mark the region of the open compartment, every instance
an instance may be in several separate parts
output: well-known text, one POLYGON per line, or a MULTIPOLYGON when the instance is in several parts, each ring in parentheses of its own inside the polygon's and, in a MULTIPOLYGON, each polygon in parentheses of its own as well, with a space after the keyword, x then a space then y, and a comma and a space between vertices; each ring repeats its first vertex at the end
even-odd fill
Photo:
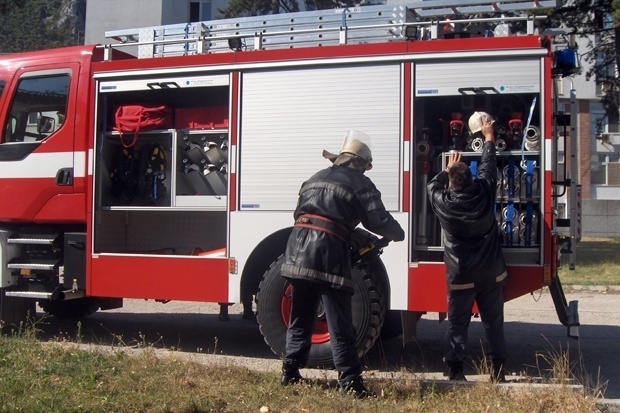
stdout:
POLYGON ((227 215, 226 211, 180 211, 172 209, 154 210, 101 210, 96 213, 94 225, 94 253, 148 254, 171 255, 196 255, 206 252, 219 251, 226 247, 227 215))
POLYGON ((177 133, 177 141, 176 205, 200 205, 207 206, 216 204, 218 200, 225 199, 228 192, 228 133, 219 131, 182 130, 177 133))
POLYGON ((537 264, 541 258, 542 212, 540 178, 543 148, 540 113, 540 60, 515 59, 509 62, 479 62, 437 63, 417 65, 414 103, 414 136, 412 154, 411 204, 415 218, 412 222, 412 261, 443 262, 443 244, 441 227, 431 208, 427 193, 427 183, 446 167, 448 151, 459 151, 475 176, 480 161, 483 139, 470 134, 467 124, 469 117, 476 111, 484 111, 494 117, 497 155, 498 179, 495 212, 503 237, 502 244, 507 262, 513 264, 537 264), (437 75, 452 73, 458 70, 458 79, 437 75))
POLYGON ((229 74, 193 75, 175 78, 161 77, 125 77, 121 80, 105 79, 98 83, 97 120, 94 172, 93 252, 100 254, 208 255, 217 258, 225 256, 227 227, 229 78, 229 74), (120 131, 114 118, 118 107, 162 106, 170 117, 161 129, 146 127, 134 132, 120 131), (204 183, 200 190, 190 187, 184 178, 184 169, 190 159, 202 166, 197 177, 204 183), (174 114, 180 115, 176 122, 174 114))
POLYGON ((172 161, 173 156, 172 147, 172 133, 168 131, 153 131, 142 134, 133 146, 127 147, 121 144, 120 135, 114 132, 105 134, 102 138, 101 151, 97 165, 97 203, 102 207, 171 207, 172 161))

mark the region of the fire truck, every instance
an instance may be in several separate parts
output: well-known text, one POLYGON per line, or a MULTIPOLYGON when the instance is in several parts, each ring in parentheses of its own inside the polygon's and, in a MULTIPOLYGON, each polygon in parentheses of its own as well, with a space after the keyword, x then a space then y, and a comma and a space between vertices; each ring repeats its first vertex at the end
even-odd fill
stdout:
MULTIPOLYGON (((496 212, 510 279, 505 289, 506 301, 548 287, 560 319, 572 337, 578 335, 577 301, 567 302, 557 273, 561 250, 573 251, 579 236, 579 187, 571 160, 577 147, 575 119, 559 110, 557 89, 578 67, 575 53, 559 31, 538 31, 534 7, 552 7, 552 2, 434 0, 407 4, 369 6, 223 20, 108 32, 112 44, 73 47, 2 56, 0 70, 0 186, 1 316, 5 323, 14 323, 35 312, 35 305, 53 316, 79 318, 97 311, 121 307, 124 299, 174 300, 220 303, 225 318, 227 305, 242 302, 249 318, 256 314, 264 339, 277 355, 283 352, 290 305, 289 286, 279 274, 301 183, 315 172, 330 165, 321 155, 322 150, 338 151, 347 130, 360 130, 372 137, 373 169, 367 173, 381 192, 385 206, 406 231, 406 241, 389 244, 359 227, 352 242, 355 289, 353 309, 359 355, 365 354, 381 334, 402 334, 405 341, 413 338, 421 315, 436 312, 441 322, 447 310, 441 227, 430 209, 426 193, 426 182, 445 167, 448 152, 459 150, 475 174, 482 142, 471 136, 465 122, 474 111, 486 111, 496 118, 498 173, 496 212), (143 120, 155 109, 163 113, 161 123, 119 128, 119 112, 140 108, 143 120), (520 9, 522 17, 470 17, 520 9), (565 217, 558 212, 558 199, 569 194, 565 217)), ((324 365, 331 363, 330 336, 322 311, 318 312, 309 364, 324 365)))

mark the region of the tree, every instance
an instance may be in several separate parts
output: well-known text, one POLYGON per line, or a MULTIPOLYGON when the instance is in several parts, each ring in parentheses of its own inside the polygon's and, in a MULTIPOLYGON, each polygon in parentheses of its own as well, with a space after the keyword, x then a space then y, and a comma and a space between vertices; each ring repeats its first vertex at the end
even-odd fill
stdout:
POLYGON ((4 53, 28 51, 81 44, 83 38, 85 15, 85 0, 21 0, 22 7, 15 7, 7 2, 0 3, 0 10, 6 10, 5 14, 0 14, 0 53, 4 53))
POLYGON ((582 58, 592 66, 584 73, 587 80, 593 79, 597 84, 603 86, 604 95, 601 101, 605 108, 608 116, 612 119, 618 119, 618 112, 620 108, 620 81, 617 74, 620 67, 620 0, 573 0, 565 3, 560 7, 551 11, 548 23, 551 27, 557 27, 561 24, 571 29, 573 34, 585 39, 587 45, 586 50, 578 51, 582 58))
POLYGON ((286 13, 299 11, 299 6, 296 0, 231 0, 227 7, 219 10, 224 18, 243 17, 263 15, 272 14, 276 14, 283 10, 286 13))
POLYGON ((16 8, 22 7, 25 2, 25 0, 0 0, 0 15, 4 15, 16 8))

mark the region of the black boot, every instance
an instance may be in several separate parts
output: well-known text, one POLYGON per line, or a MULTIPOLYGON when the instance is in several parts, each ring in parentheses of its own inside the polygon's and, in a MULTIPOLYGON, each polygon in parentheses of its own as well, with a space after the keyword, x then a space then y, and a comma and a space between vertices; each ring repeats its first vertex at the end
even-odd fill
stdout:
POLYGON ((449 366, 449 380, 456 381, 467 381, 465 376, 463 372, 463 365, 461 364, 452 364, 450 365, 449 366))
POLYGON ((492 366, 491 381, 497 383, 505 383, 506 381, 504 367, 504 363, 505 362, 501 361, 492 360, 492 366))
POLYGON ((360 399, 372 397, 376 397, 376 395, 365 387, 361 376, 359 376, 352 380, 339 384, 341 393, 353 395, 355 397, 360 399))
POLYGON ((281 381, 282 386, 286 386, 299 383, 306 384, 311 384, 310 380, 304 379, 301 375, 298 368, 291 364, 283 363, 281 381))

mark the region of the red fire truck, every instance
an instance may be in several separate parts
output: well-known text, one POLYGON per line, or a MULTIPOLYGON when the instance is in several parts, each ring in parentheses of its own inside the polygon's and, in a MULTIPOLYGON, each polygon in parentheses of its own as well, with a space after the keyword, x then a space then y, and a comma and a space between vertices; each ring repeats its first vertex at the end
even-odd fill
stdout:
MULTIPOLYGON (((361 130, 371 136, 374 168, 367 173, 380 190, 386 207, 406 230, 406 241, 385 246, 374 235, 359 229, 354 243, 355 267, 354 317, 360 355, 369 350, 382 331, 396 327, 406 341, 415 335, 416 321, 425 313, 445 314, 447 306, 441 228, 429 208, 425 187, 430 178, 444 167, 448 151, 459 150, 475 172, 481 143, 471 137, 464 123, 475 110, 491 112, 497 119, 499 181, 495 206, 511 281, 506 285, 506 301, 548 286, 561 322, 576 336, 578 327, 577 302, 567 303, 558 276, 559 251, 578 240, 578 211, 573 204, 567 217, 557 214, 557 199, 566 192, 577 203, 579 190, 571 171, 558 170, 558 140, 575 139, 569 117, 557 111, 556 83, 575 72, 575 55, 571 48, 557 44, 553 32, 538 33, 534 16, 458 20, 467 14, 527 8, 516 0, 464 6, 442 0, 394 6, 374 6, 126 30, 108 33, 115 45, 75 47, 2 56, 0 68, 0 121, 4 126, 0 140, 0 196, 1 316, 5 322, 17 322, 38 306, 56 317, 78 317, 122 306, 123 298, 221 303, 224 317, 227 304, 244 302, 247 316, 256 313, 265 340, 278 355, 283 350, 289 305, 288 284, 278 275, 300 184, 314 172, 330 164, 320 155, 323 149, 338 151, 347 130, 361 130), (130 126, 132 114, 143 120, 130 126)), ((319 312, 310 364, 329 364, 331 358, 328 328, 319 312)))

